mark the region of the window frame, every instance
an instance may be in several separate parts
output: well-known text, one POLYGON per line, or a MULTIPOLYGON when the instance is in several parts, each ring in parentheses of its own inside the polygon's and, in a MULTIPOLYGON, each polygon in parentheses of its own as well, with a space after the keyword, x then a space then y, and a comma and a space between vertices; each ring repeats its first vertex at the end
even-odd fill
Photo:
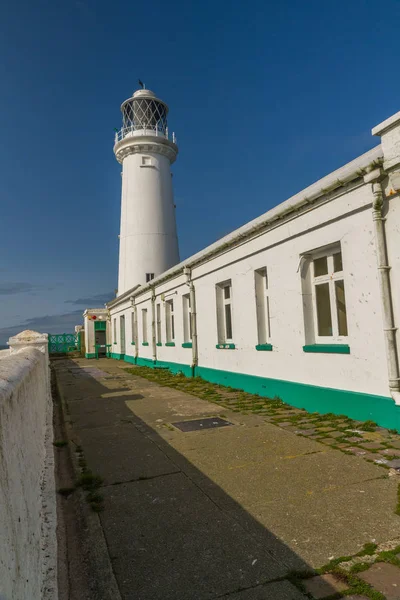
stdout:
POLYGON ((262 345, 271 344, 271 329, 270 306, 268 272, 267 267, 262 267, 254 271, 255 298, 256 306, 257 334, 258 344, 262 345))
POLYGON ((156 343, 160 345, 162 344, 162 330, 161 309, 161 303, 157 303, 156 306, 156 343))
POLYGON ((329 248, 325 248, 312 253, 310 257, 311 281, 312 314, 314 329, 315 344, 347 344, 349 336, 348 329, 348 325, 346 295, 346 282, 345 271, 343 265, 343 257, 342 250, 340 245, 336 245, 329 248), (328 284, 332 331, 332 335, 327 336, 319 335, 317 302, 316 291, 317 285, 328 284), (337 310, 337 301, 335 281, 343 281, 346 315, 346 323, 347 335, 339 335, 339 326, 337 310), (326 257, 327 261, 327 273, 319 276, 315 276, 315 260, 326 257), (341 254, 342 264, 342 270, 334 272, 334 255, 339 253, 341 254))
POLYGON ((142 315, 142 343, 147 344, 148 342, 148 326, 147 315, 148 311, 146 307, 141 309, 142 315))
POLYGON ((192 343, 192 320, 191 322, 192 317, 191 310, 190 293, 182 295, 183 315, 183 343, 192 343))
POLYGON ((113 324, 113 344, 117 344, 117 319, 118 318, 114 317, 113 324))
POLYGON ((174 300, 170 298, 165 300, 165 319, 166 343, 171 343, 175 342, 175 333, 174 310, 174 300))
POLYGON ((233 313, 232 290, 232 280, 229 279, 216 285, 217 322, 218 344, 233 344, 233 313), (228 336, 226 314, 226 307, 230 306, 230 320, 231 336, 228 336), (229 297, 225 298, 225 289, 229 288, 229 297))

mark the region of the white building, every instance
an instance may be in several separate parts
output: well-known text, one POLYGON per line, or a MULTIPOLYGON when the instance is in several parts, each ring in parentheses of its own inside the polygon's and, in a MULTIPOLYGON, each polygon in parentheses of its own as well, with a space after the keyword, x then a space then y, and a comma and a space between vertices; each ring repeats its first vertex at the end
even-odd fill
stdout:
POLYGON ((117 298, 109 303, 109 339, 112 357, 137 365, 166 366, 171 370, 270 397, 278 396, 288 403, 311 411, 343 413, 357 419, 371 419, 384 426, 400 429, 399 340, 397 328, 400 320, 400 112, 371 131, 381 138, 381 144, 271 210, 179 264, 175 239, 175 219, 171 209, 172 193, 166 173, 176 153, 176 146, 161 136, 159 128, 137 134, 133 128, 127 141, 122 131, 114 149, 119 160, 123 147, 134 153, 123 159, 123 176, 119 289, 117 298), (137 206, 136 190, 140 189, 145 181, 146 200, 155 214, 143 216, 144 208, 137 206), (143 158, 148 155, 160 171, 158 176, 143 174, 143 158), (144 233, 144 255, 136 240, 144 233), (147 226, 149 219, 158 224, 156 231, 147 226), (158 163, 160 148, 168 160, 158 163), (154 273, 155 277, 145 282, 143 273, 154 273), (140 214, 138 224, 131 220, 133 212, 140 214), (165 232, 163 247, 154 232, 159 236, 165 232))

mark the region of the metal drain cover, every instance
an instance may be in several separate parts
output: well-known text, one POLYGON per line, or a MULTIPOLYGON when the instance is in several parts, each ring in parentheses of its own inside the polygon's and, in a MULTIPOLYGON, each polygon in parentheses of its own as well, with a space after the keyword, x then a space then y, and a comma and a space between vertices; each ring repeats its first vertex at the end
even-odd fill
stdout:
POLYGON ((177 422, 172 423, 173 426, 177 428, 183 432, 197 431, 205 429, 210 429, 232 425, 233 424, 221 418, 217 417, 208 418, 193 420, 177 422))

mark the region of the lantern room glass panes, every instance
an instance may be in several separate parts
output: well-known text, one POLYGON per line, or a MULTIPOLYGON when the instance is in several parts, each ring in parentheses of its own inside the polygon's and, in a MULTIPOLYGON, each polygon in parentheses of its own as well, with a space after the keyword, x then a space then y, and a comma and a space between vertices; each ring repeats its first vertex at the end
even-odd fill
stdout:
POLYGON ((123 124, 124 128, 128 128, 134 130, 144 130, 149 129, 165 135, 167 130, 167 114, 168 110, 166 105, 162 102, 153 98, 144 98, 140 97, 130 99, 124 103, 122 108, 123 118, 123 124))

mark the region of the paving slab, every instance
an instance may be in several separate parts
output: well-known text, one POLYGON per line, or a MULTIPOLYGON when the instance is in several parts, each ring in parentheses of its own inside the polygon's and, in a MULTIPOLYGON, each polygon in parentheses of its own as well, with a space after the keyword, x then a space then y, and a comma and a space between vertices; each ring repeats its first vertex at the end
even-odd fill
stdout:
POLYGON ((326 575, 317 576, 303 581, 303 584, 307 592, 310 593, 315 600, 320 600, 332 596, 336 592, 344 592, 349 586, 338 578, 331 574, 324 574, 326 575))
POLYGON ((307 597, 303 594, 293 585, 287 581, 277 582, 268 584, 233 594, 229 594, 229 596, 223 596, 222 599, 231 600, 307 600, 307 597))
POLYGON ((91 470, 102 477, 105 485, 175 473, 179 470, 152 441, 145 436, 130 423, 126 423, 119 426, 81 429, 77 430, 77 439, 83 450, 85 458, 91 470))
POLYGON ((380 592, 386 596, 386 600, 400 600, 400 569, 392 564, 386 563, 375 563, 366 571, 358 574, 359 577, 368 583, 380 592))
POLYGON ((281 577, 288 570, 273 559, 264 546, 244 531, 238 523, 225 514, 183 474, 179 473, 166 477, 104 488, 105 509, 100 516, 113 563, 113 567, 124 599, 147 600, 174 600, 192 597, 200 600, 215 597, 281 577))

